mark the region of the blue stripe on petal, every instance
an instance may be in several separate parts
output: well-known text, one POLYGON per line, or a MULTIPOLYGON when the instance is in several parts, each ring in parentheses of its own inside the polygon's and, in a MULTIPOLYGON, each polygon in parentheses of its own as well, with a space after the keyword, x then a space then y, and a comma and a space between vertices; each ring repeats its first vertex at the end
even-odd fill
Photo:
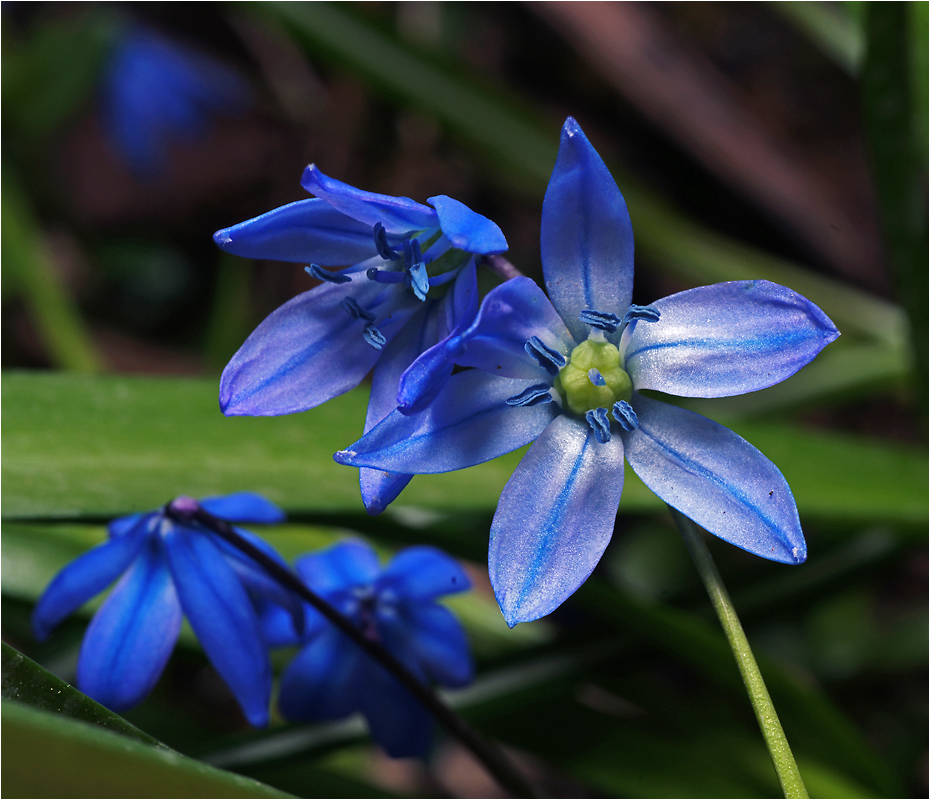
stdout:
POLYGON ((141 554, 93 618, 83 641, 78 661, 77 682, 79 690, 115 711, 127 710, 142 701, 155 685, 173 649, 180 630, 182 615, 180 605, 170 573, 161 553, 158 540, 149 538, 141 554))
POLYGON ((626 456, 632 468, 648 487, 666 502, 715 535, 750 552, 768 559, 794 564, 806 560, 806 548, 794 499, 782 474, 768 458, 732 431, 698 414, 635 394, 632 402, 640 427, 621 434, 626 446, 626 456))
POLYGON ((308 264, 312 262, 327 267, 352 265, 377 255, 371 226, 344 214, 321 199, 309 199, 288 204, 251 219, 216 232, 213 240, 223 251, 242 257, 308 264))
POLYGON ((577 341, 581 342, 588 336, 588 330, 578 317, 584 309, 591 309, 623 315, 631 303, 633 277, 633 232, 625 201, 609 171, 574 119, 569 118, 563 127, 559 154, 544 198, 541 233, 541 250, 543 269, 549 297, 577 341))
POLYGON ((440 227, 454 248, 468 252, 482 255, 503 253, 509 248, 501 230, 494 222, 472 210, 462 203, 447 196, 430 197, 428 201, 435 209, 438 215, 440 227))
POLYGON ((624 332, 625 368, 637 389, 651 389, 686 397, 725 397, 763 389, 788 378, 808 363, 840 333, 818 307, 791 289, 764 280, 730 282, 691 289, 662 299, 652 305, 661 312, 659 320, 653 323, 635 322, 624 332))
POLYGON ((231 567, 207 534, 179 526, 164 536, 165 548, 181 604, 193 629, 211 662, 237 699, 246 717, 253 726, 262 727, 268 723, 272 679, 270 661, 264 642, 257 614, 247 593, 231 567))
POLYGON ((489 552, 489 574, 504 617, 509 626, 543 617, 562 604, 585 581, 599 561, 611 537, 623 487, 624 449, 620 436, 600 444, 585 422, 563 415, 556 418, 528 451, 503 491, 491 528, 489 552))

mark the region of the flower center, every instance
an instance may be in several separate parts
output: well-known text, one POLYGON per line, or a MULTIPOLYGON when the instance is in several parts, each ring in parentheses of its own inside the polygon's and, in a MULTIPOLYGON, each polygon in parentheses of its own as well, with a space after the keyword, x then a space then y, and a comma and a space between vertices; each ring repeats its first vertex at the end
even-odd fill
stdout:
POLYGON ((575 414, 584 415, 589 411, 599 408, 610 409, 618 401, 628 402, 632 395, 632 381, 622 367, 618 348, 610 342, 591 338, 576 346, 570 354, 569 363, 561 369, 553 385, 563 400, 563 406, 575 414))

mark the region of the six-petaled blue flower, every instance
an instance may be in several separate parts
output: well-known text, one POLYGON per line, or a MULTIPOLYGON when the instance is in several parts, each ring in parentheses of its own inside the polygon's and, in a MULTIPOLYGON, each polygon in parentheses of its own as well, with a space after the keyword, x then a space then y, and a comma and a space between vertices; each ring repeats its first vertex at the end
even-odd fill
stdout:
MULTIPOLYGON (((300 619, 300 605, 245 556, 189 516, 199 507, 218 518, 232 522, 273 523, 283 520, 283 513, 263 497, 248 492, 200 500, 180 497, 161 510, 119 518, 109 525, 109 539, 63 568, 46 589, 32 613, 35 637, 44 641, 56 625, 118 578, 118 583, 93 618, 82 643, 77 668, 77 685, 83 692, 117 712, 139 704, 156 684, 174 647, 185 614, 211 662, 233 692, 251 725, 267 725, 272 681, 271 666, 253 597, 279 603, 300 619)), ((265 542, 238 527, 235 531, 277 560, 282 561, 265 542)))
MULTIPOLYGON (((475 256, 502 253, 508 244, 497 225, 447 196, 430 197, 431 208, 404 197, 393 197, 362 191, 326 176, 313 165, 306 168, 301 185, 317 197, 298 201, 216 233, 214 239, 223 250, 241 256, 311 264, 306 270, 322 284, 286 302, 259 325, 225 368, 220 385, 220 404, 224 414, 262 416, 294 413, 310 409, 357 386, 373 368, 372 389, 364 430, 370 429, 394 409, 399 377, 421 352, 471 323, 478 306, 475 256), (336 272, 324 268, 349 266, 336 272)), ((370 514, 383 510, 409 482, 411 476, 363 469, 360 477, 363 499, 370 514)))
MULTIPOLYGON (((456 561, 435 548, 420 546, 402 550, 382 569, 375 551, 359 541, 347 541, 297 560, 296 569, 306 584, 371 638, 381 642, 415 676, 424 682, 430 680, 447 687, 460 687, 471 681, 473 669, 466 634, 453 613, 435 601, 441 596, 470 589, 468 576, 456 561)), ((423 756, 430 744, 433 718, 397 680, 309 606, 305 610, 305 626, 297 635, 291 618, 276 608, 265 617, 269 642, 279 645, 299 643, 303 646, 281 677, 279 707, 285 718, 296 721, 332 720, 362 711, 374 739, 393 757, 423 756)))
POLYGON ((512 279, 488 293, 471 327, 426 351, 402 377, 398 400, 400 408, 335 458, 342 464, 411 473, 447 472, 485 461, 536 440, 502 493, 490 534, 489 571, 504 618, 512 625, 551 613, 587 579, 610 541, 623 486, 624 460, 659 497, 717 536, 760 556, 788 563, 802 563, 807 553, 795 503, 784 477, 765 456, 733 432, 700 415, 646 396, 642 389, 689 397, 722 397, 760 390, 793 375, 840 334, 819 308, 792 290, 766 281, 730 282, 684 291, 643 307, 632 305, 633 235, 625 201, 602 160, 571 117, 563 128, 559 154, 544 201, 541 231, 543 269, 549 296, 528 278, 512 279), (450 376, 449 362, 475 368, 450 376))
POLYGON ((164 166, 171 139, 191 138, 204 132, 211 115, 239 113, 250 101, 250 90, 247 82, 231 69, 210 58, 140 26, 132 26, 120 36, 105 67, 102 89, 103 113, 107 130, 121 155, 136 174, 148 177, 164 166))

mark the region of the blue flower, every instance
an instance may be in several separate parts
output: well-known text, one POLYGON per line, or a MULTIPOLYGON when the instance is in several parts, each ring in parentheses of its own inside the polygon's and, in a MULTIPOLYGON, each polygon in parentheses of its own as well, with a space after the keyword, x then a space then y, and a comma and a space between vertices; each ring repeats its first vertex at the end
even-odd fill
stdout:
MULTIPOLYGON (((116 519, 109 526, 109 539, 63 568, 50 583, 34 610, 32 619, 35 636, 44 641, 56 625, 118 578, 118 583, 91 621, 81 647, 77 670, 77 685, 84 693, 117 712, 128 709, 142 701, 156 684, 176 643, 184 614, 218 672, 232 690, 251 725, 267 725, 272 679, 270 661, 252 595, 280 603, 300 618, 300 605, 245 556, 210 531, 188 518, 199 502, 180 496, 163 509, 116 519)), ((246 492, 200 500, 199 507, 219 518, 235 522, 274 523, 283 520, 283 512, 259 495, 246 492)), ((284 563, 264 541, 242 529, 236 531, 275 559, 284 563)))
POLYGON ((787 563, 804 562, 807 553, 794 500, 783 476, 765 456, 730 430, 695 413, 645 396, 642 389, 689 397, 724 397, 758 390, 784 380, 813 359, 839 332, 820 309, 790 289, 765 281, 738 281, 687 290, 643 307, 632 305, 633 235, 625 202, 611 175, 575 121, 569 117, 563 129, 559 155, 544 200, 540 249, 549 298, 528 278, 512 279, 488 293, 471 327, 426 351, 403 377, 398 399, 401 407, 335 459, 343 464, 417 473, 446 472, 479 463, 536 440, 503 490, 490 533, 489 572, 503 615, 510 625, 548 615, 581 585, 596 566, 611 537, 623 486, 624 459, 655 494, 715 535, 759 556, 787 563), (448 360, 473 369, 446 377, 448 360), (402 411, 426 406, 426 410, 407 416, 402 411))
POLYGON ((102 89, 103 113, 106 127, 119 152, 136 174, 147 177, 163 168, 171 139, 192 138, 203 133, 211 116, 220 113, 239 113, 250 101, 250 90, 246 81, 232 70, 208 57, 139 26, 131 26, 118 40, 105 67, 102 89))
MULTIPOLYGON (((419 546, 402 550, 382 569, 374 550, 359 541, 345 541, 319 553, 304 556, 295 563, 298 572, 307 585, 359 627, 367 636, 380 642, 422 682, 432 680, 445 687, 460 687, 471 681, 473 670, 465 631, 450 611, 435 601, 441 596, 470 589, 470 582, 460 564, 434 547, 419 546)), ((333 720, 361 710, 373 737, 390 756, 397 758, 424 755, 432 735, 432 717, 406 688, 308 605, 302 634, 296 635, 291 619, 278 609, 265 617, 268 639, 277 646, 299 642, 303 647, 281 675, 279 709, 291 721, 333 720)))
MULTIPOLYGON (((220 381, 220 404, 224 414, 262 416, 294 413, 310 409, 357 386, 373 368, 372 387, 365 429, 370 429, 396 408, 397 384, 404 371, 423 350, 470 325, 478 306, 475 256, 504 252, 508 246, 498 226, 447 196, 431 197, 432 208, 405 198, 368 193, 326 176, 313 165, 306 168, 301 185, 317 197, 292 203, 216 233, 214 239, 223 250, 241 256, 312 264, 306 270, 322 283, 290 300, 266 318, 229 362, 220 381), (336 272, 323 268, 351 265, 336 272)), ((360 479, 366 508, 373 514, 383 510, 410 480, 410 476, 363 469, 360 479)))

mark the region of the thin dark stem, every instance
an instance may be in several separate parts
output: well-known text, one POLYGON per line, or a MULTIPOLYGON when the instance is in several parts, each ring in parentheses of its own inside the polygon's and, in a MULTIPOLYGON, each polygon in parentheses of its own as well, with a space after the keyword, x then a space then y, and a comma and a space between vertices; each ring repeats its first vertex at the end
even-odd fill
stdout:
MULTIPOLYGON (((231 525, 198 507, 190 512, 188 518, 201 524, 247 555, 263 568, 273 579, 308 603, 370 656, 389 670, 446 729, 454 737, 470 750, 500 784, 515 796, 531 798, 540 796, 529 783, 515 770, 502 753, 478 735, 433 692, 431 688, 412 675, 400 661, 378 641, 368 638, 345 617, 315 593, 294 573, 271 558, 238 534, 231 525)), ((168 514, 177 514, 169 508, 168 514)))
POLYGON ((508 260, 501 255, 497 254, 495 255, 487 255, 483 257, 483 260, 493 271, 506 280, 516 277, 522 276, 522 273, 508 260))

